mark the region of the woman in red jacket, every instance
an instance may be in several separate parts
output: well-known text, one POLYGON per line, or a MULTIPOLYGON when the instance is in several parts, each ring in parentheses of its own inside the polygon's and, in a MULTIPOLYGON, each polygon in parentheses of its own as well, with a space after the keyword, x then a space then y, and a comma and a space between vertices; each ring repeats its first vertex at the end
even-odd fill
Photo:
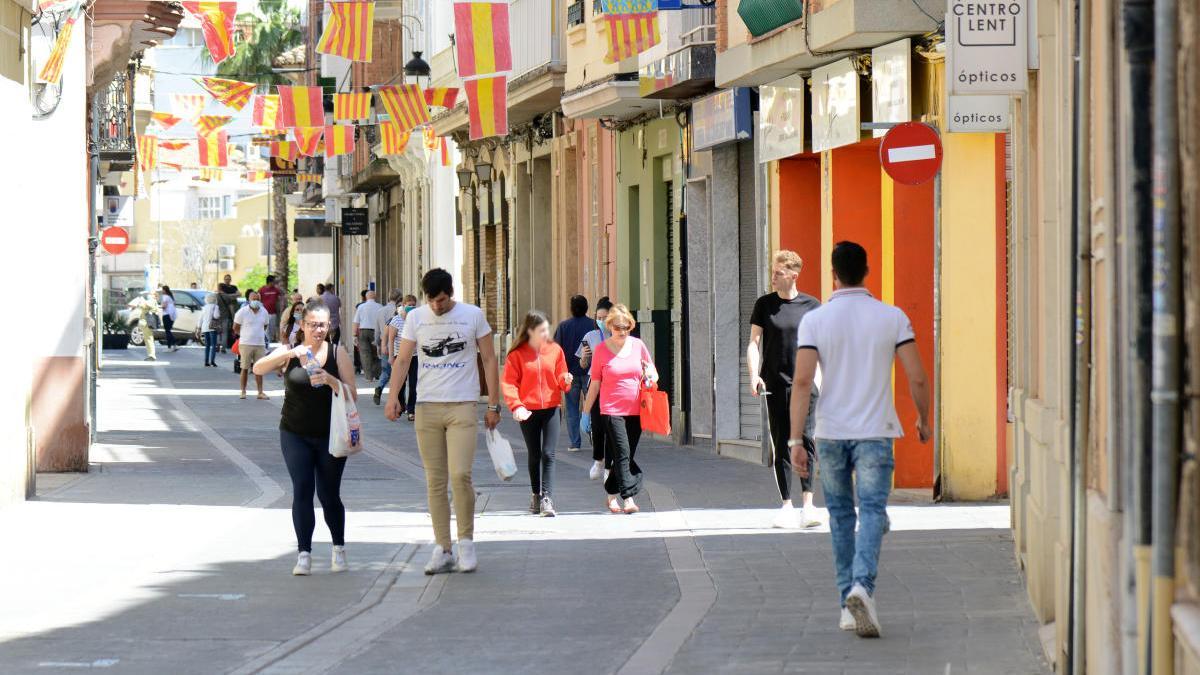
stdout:
POLYGON ((556 516, 552 500, 553 469, 558 432, 558 411, 562 398, 562 393, 570 389, 573 379, 568 370, 562 348, 551 340, 549 319, 544 313, 532 309, 526 316, 516 342, 510 350, 505 363, 502 390, 505 401, 520 426, 526 443, 532 495, 530 512, 547 517, 556 516))

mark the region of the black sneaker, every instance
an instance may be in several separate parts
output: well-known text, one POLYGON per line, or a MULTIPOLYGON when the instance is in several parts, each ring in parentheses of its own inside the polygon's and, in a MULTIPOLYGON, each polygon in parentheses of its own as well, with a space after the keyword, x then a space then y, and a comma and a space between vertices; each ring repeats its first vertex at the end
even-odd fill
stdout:
POLYGON ((529 509, 531 514, 535 515, 539 515, 541 512, 542 501, 539 494, 533 494, 531 498, 531 503, 529 509))
POLYGON ((552 500, 549 496, 544 496, 541 500, 541 516, 546 517, 555 517, 556 515, 552 500))
POLYGON ((373 398, 374 404, 378 406, 381 403, 382 389, 377 387, 374 391, 374 395, 373 398))

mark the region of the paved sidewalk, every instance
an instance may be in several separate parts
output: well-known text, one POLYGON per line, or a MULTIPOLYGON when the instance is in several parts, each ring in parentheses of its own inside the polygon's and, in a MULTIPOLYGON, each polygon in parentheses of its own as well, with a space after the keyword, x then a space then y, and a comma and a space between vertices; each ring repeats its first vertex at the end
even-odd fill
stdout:
POLYGON ((155 363, 141 362, 141 351, 107 353, 99 391, 99 434, 89 475, 43 477, 37 500, 0 510, 0 536, 11 545, 0 564, 0 673, 43 673, 98 669, 118 673, 311 672, 382 673, 1045 673, 1035 624, 1013 562, 1006 504, 932 505, 904 498, 889 508, 894 530, 885 539, 877 593, 885 637, 866 641, 839 630, 828 527, 793 533, 769 529, 776 497, 771 471, 697 450, 645 442, 637 457, 648 478, 640 515, 614 516, 602 511, 603 489, 586 478, 591 453, 559 453, 554 519, 530 517, 521 436, 507 415, 503 427, 523 472, 510 484, 497 479, 481 439, 477 462, 479 573, 424 577, 432 533, 411 422, 386 422, 364 383, 359 392, 368 451, 350 459, 343 482, 350 572, 329 574, 329 533, 318 516, 312 578, 290 577, 296 549, 289 515, 290 485, 277 442, 281 379, 266 378, 271 401, 239 400, 228 354, 219 369, 203 368, 200 349, 186 348, 155 363))

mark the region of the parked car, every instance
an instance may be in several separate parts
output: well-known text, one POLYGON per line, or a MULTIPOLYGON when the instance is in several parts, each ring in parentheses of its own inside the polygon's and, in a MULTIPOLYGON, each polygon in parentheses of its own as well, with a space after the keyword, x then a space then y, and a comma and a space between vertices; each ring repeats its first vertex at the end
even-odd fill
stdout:
MULTIPOLYGON (((194 337, 195 332, 200 323, 200 312, 203 308, 205 298, 211 291, 188 289, 173 289, 176 306, 177 315, 172 331, 178 344, 185 344, 194 337)), ((141 347, 144 343, 144 338, 139 326, 139 320, 133 316, 128 307, 119 311, 128 328, 131 344, 141 347)), ((165 342, 166 334, 165 329, 160 322, 159 327, 154 330, 155 340, 165 342)), ((150 292, 142 292, 139 297, 149 298, 150 292)), ((243 296, 239 301, 239 308, 246 303, 243 296)))

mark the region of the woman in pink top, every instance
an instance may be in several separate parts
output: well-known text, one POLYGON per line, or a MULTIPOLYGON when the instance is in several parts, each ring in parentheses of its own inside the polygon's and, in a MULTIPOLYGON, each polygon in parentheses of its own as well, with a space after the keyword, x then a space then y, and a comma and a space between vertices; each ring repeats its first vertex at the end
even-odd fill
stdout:
POLYGON ((658 375, 648 349, 642 341, 629 335, 637 324, 625 304, 615 304, 609 312, 605 322, 612 335, 596 348, 592 361, 588 393, 582 407, 584 431, 590 431, 592 404, 599 398, 600 407, 613 449, 613 468, 606 482, 606 504, 611 512, 632 514, 640 510, 633 498, 639 493, 642 480, 641 471, 634 459, 641 432, 639 401, 642 389, 658 381, 658 375), (625 500, 623 507, 619 504, 618 495, 625 500))

